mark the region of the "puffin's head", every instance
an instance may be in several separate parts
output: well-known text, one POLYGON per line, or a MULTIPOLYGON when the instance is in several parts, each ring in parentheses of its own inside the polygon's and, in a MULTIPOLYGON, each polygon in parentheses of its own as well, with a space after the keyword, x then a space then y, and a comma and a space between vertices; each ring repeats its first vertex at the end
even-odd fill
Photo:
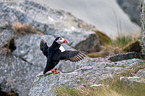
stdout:
POLYGON ((55 42, 57 42, 59 44, 64 44, 68 43, 67 40, 61 37, 57 37, 55 40, 55 42))

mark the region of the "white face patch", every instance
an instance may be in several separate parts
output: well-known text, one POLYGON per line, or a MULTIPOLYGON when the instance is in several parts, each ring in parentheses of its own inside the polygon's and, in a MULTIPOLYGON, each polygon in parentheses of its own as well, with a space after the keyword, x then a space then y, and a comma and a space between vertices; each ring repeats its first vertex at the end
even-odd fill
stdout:
POLYGON ((63 38, 59 38, 56 42, 59 44, 61 44, 65 41, 64 40, 63 38))
POLYGON ((59 46, 61 47, 59 48, 61 52, 64 52, 65 50, 63 46, 59 46))

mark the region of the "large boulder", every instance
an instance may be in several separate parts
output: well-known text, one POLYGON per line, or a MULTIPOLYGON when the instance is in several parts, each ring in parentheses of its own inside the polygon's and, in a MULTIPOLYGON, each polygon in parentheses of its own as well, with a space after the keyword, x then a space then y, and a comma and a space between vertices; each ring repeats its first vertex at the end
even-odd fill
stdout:
POLYGON ((134 40, 136 41, 132 41, 126 44, 123 48, 124 51, 129 52, 140 52, 141 51, 140 40, 134 40))
MULTIPOLYGON (((52 8, 58 9, 62 9, 66 11, 70 12, 77 17, 89 23, 90 24, 95 25, 98 30, 100 30, 105 33, 111 38, 116 37, 120 34, 117 33, 124 34, 131 34, 136 32, 140 32, 141 31, 140 27, 136 24, 132 22, 131 21, 128 15, 124 12, 123 11, 118 4, 116 0, 109 0, 109 2, 106 0, 70 0, 43 0, 39 0, 36 2, 40 2, 46 5, 48 5, 52 8)), ((133 13, 132 13, 133 15, 131 16, 134 16, 134 11, 138 10, 137 8, 137 4, 132 4, 135 5, 135 8, 130 4, 129 3, 133 1, 131 0, 117 0, 120 1, 124 1, 124 2, 128 1, 128 4, 129 5, 131 5, 131 7, 129 7, 134 9, 131 9, 133 13)), ((134 2, 132 3, 139 1, 137 0, 133 0, 134 2)), ((35 1, 37 0, 32 0, 35 1)), ((136 16, 138 15, 137 13, 136 16)))
POLYGON ((46 6, 43 6, 39 4, 29 1, 25 0, 24 2, 19 2, 14 4, 16 5, 5 3, 0 3, 0 19, 4 19, 1 17, 5 17, 5 19, 4 20, 9 22, 10 25, 14 24, 18 22, 23 23, 21 24, 26 24, 35 26, 36 28, 42 32, 47 35, 51 35, 55 37, 60 36, 64 37, 65 38, 69 41, 69 45, 72 47, 82 51, 89 52, 93 50, 94 50, 94 48, 100 49, 100 43, 96 33, 90 30, 94 28, 92 25, 90 25, 79 19, 78 19, 70 14, 61 10, 55 10, 50 8, 46 6), (83 46, 84 48, 84 50, 83 50, 79 47, 76 46, 82 46, 81 42, 86 42, 85 44, 88 46, 83 46), (89 41, 95 42, 97 42, 90 45, 91 44, 87 42, 89 38, 89 41), (91 48, 90 49, 90 50, 87 49, 91 48), (95 39, 90 39, 93 38, 95 39), (90 47, 91 46, 93 47, 90 47))
MULTIPOLYGON (((8 45, 8 42, 12 39, 16 47, 13 53, 8 53, 4 55, 2 50, 0 50, 0 88, 4 91, 9 91, 7 92, 13 91, 17 93, 21 96, 27 96, 31 87, 30 95, 38 91, 38 94, 40 91, 45 95, 42 91, 44 90, 44 92, 52 90, 52 86, 62 84, 66 85, 83 86, 79 84, 79 80, 84 84, 85 80, 91 85, 97 83, 113 74, 115 72, 117 73, 122 70, 126 70, 131 67, 135 65, 142 64, 141 59, 135 59, 116 62, 112 62, 104 58, 97 58, 95 59, 85 58, 85 60, 75 63, 69 61, 65 61, 61 62, 61 66, 59 68, 63 73, 58 74, 39 77, 39 76, 35 79, 36 75, 43 71, 46 63, 46 57, 42 53, 39 46, 41 39, 46 39, 48 45, 51 45, 56 36, 61 36, 69 40, 69 45, 63 45, 65 49, 69 49, 76 50, 71 47, 77 48, 79 46, 79 50, 83 49, 83 51, 87 52, 91 52, 94 50, 99 49, 99 43, 98 36, 94 32, 90 31, 94 26, 89 25, 81 20, 76 18, 69 13, 65 12, 61 10, 55 10, 50 8, 46 6, 25 0, 24 2, 0 2, 0 38, 1 42, 0 43, 0 48, 4 45, 8 45), (16 33, 14 30, 13 24, 17 23, 17 22, 28 25, 32 25, 39 31, 45 35, 33 33, 18 34, 15 37, 16 33), (51 81, 55 82, 49 87, 45 84, 51 82, 51 81), (40 85, 44 88, 37 87, 35 87, 40 85), (87 43, 91 41, 96 43, 87 43), (75 82, 70 78, 74 78, 75 82), (33 86, 34 79, 36 81, 33 86), (36 91, 36 88, 41 89, 36 91), (44 87, 48 88, 47 91, 44 87), (41 80, 37 80, 37 78, 40 79, 41 80), (48 80, 45 82, 43 80, 48 80), (74 77, 79 76, 76 78, 74 77), (35 85, 36 82, 36 86, 35 85)), ((40 96, 39 95, 35 94, 36 96, 40 96)), ((52 94, 54 93, 50 93, 50 95, 52 94)))
POLYGON ((140 17, 142 18, 140 18, 142 30, 142 38, 141 42, 142 50, 142 54, 145 55, 145 11, 144 13, 145 9, 145 6, 142 6, 144 4, 145 5, 145 1, 140 0, 141 5, 140 6, 141 12, 140 17))
POLYGON ((112 62, 107 59, 103 58, 97 58, 93 59, 89 58, 85 58, 85 59, 77 63, 76 62, 77 67, 75 71, 68 73, 51 74, 49 75, 41 76, 38 74, 34 81, 32 88, 30 89, 29 96, 55 96, 55 91, 54 93, 55 88, 60 87, 58 86, 67 87, 80 87, 84 88, 86 86, 98 86, 102 84, 102 80, 109 78, 112 78, 115 74, 119 74, 119 73, 127 71, 127 70, 132 68, 134 66, 138 66, 143 65, 143 62, 139 59, 124 60, 119 62, 112 62))
POLYGON ((142 49, 142 54, 145 55, 145 31, 143 31, 142 34, 142 45, 141 43, 142 49))
POLYGON ((124 12, 128 14, 131 20, 139 25, 141 25, 140 18, 139 14, 140 14, 139 4, 139 0, 117 0, 117 1, 120 6, 124 11, 124 12))
MULTIPOLYGON (((3 54, 1 50, 0 55, 0 76, 1 74, 0 81, 0 89, 1 87, 3 91, 9 91, 7 92, 13 91, 17 93, 21 96, 27 96, 28 93, 30 88, 31 88, 33 81, 36 75, 44 70, 46 63, 47 60, 40 50, 40 43, 41 39, 46 39, 47 42, 49 46, 50 46, 55 38, 53 36, 45 35, 31 34, 27 34, 25 35, 21 35, 16 38, 15 39, 16 49, 12 54, 10 53, 6 55, 3 54)), ((63 72, 71 72, 75 70, 76 68, 76 67, 75 63, 69 61, 65 62, 63 61, 60 66, 59 69, 60 70, 63 72)), ((66 45, 64 45, 64 48, 68 49, 72 49, 70 46, 66 45)), ((73 50, 75 50, 74 48, 73 50)))
POLYGON ((28 93, 34 79, 34 78, 36 75, 37 74, 43 70, 40 64, 40 66, 33 65, 32 63, 27 62, 23 59, 19 57, 11 55, 7 56, 3 55, 0 51, 0 88, 4 91, 10 92, 13 91, 17 93, 21 96, 27 96, 28 93))

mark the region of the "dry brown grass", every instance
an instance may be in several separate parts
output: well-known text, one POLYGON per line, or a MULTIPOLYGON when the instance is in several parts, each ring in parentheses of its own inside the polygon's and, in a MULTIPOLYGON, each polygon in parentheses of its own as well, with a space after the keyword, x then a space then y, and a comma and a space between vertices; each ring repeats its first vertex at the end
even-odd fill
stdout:
POLYGON ((110 83, 104 86, 94 87, 79 88, 81 87, 77 88, 61 87, 57 87, 55 91, 55 92, 57 95, 58 96, 144 96, 145 92, 145 85, 144 83, 132 82, 120 80, 120 78, 117 78, 113 80, 111 81, 112 80, 107 81, 110 83))
MULTIPOLYGON (((143 63, 143 65, 134 66, 130 69, 129 69, 125 72, 123 72, 119 75, 129 77, 130 76, 134 76, 136 72, 137 72, 141 69, 145 69, 145 63, 143 63)), ((145 61, 144 60, 144 62, 145 62, 145 61)))
POLYGON ((13 24, 14 29, 15 33, 15 35, 22 34, 32 33, 33 34, 44 34, 41 32, 32 25, 22 24, 18 22, 18 23, 13 24))
POLYGON ((126 81, 128 80, 121 80, 120 77, 125 76, 129 77, 132 76, 141 69, 144 69, 145 67, 145 61, 142 65, 138 66, 134 66, 130 69, 127 71, 120 74, 116 74, 113 79, 111 77, 109 80, 109 78, 103 81, 102 82, 104 86, 93 87, 85 86, 83 87, 85 88, 76 87, 78 88, 62 87, 56 87, 55 92, 57 95, 58 96, 144 96, 145 92, 145 83, 133 82, 128 81, 130 80, 126 81))
POLYGON ((126 44, 123 48, 124 51, 128 52, 132 51, 139 52, 141 51, 140 40, 134 40, 136 41, 132 41, 126 44))
POLYGON ((13 25, 14 29, 14 33, 12 37, 13 38, 9 40, 7 44, 3 45, 1 48, 2 52, 6 55, 9 53, 12 53, 16 48, 14 40, 17 36, 18 38, 18 35, 22 34, 23 35, 32 33, 30 34, 42 34, 40 35, 44 34, 33 26, 32 25, 22 24, 18 22, 14 24, 13 25))
POLYGON ((127 52, 140 52, 141 48, 139 44, 140 44, 139 40, 141 36, 140 32, 137 33, 139 34, 135 33, 138 35, 133 36, 135 35, 118 35, 118 36, 115 40, 111 40, 106 34, 97 30, 94 30, 99 37, 100 42, 102 43, 102 47, 100 52, 88 53, 87 56, 91 58, 101 57, 105 57, 109 55, 113 55, 127 52), (131 44, 133 45, 130 45, 131 44))

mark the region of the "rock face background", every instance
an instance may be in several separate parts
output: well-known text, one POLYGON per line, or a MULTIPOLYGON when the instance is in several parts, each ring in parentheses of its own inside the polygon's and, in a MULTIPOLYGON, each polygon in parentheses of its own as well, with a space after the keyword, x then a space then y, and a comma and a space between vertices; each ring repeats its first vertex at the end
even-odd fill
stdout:
POLYGON ((140 22, 140 14, 139 16, 140 12, 139 5, 139 0, 117 0, 117 1, 120 6, 125 12, 126 13, 127 13, 132 21, 137 23, 138 25, 142 24, 140 22))
MULTIPOLYGON (((35 78, 33 86, 30 90, 30 91, 29 95, 32 96, 41 96, 39 95, 46 96, 55 96, 55 95, 54 91, 55 87, 60 86, 79 87, 82 87, 86 85, 95 86, 96 86, 102 83, 101 79, 102 80, 113 77, 114 75, 112 74, 118 74, 116 73, 124 72, 128 69, 132 68, 132 66, 139 66, 143 64, 144 63, 140 60, 139 59, 125 60, 118 62, 112 62, 106 59, 100 58, 92 59, 88 58, 84 58, 86 59, 81 61, 77 63, 76 62, 77 67, 75 71, 68 73, 53 74, 45 76, 39 77, 39 76, 35 78)), ((144 82, 145 78, 143 76, 144 80, 143 78, 140 82, 144 82)), ((141 79, 142 77, 137 76, 141 79)))
POLYGON ((145 9, 145 1, 144 0, 140 0, 140 7, 141 11, 140 18, 142 30, 142 46, 143 50, 142 48, 142 54, 145 54, 145 11, 144 13, 145 9))
MULTIPOLYGON (((117 0, 109 0, 109 2, 105 0, 91 0, 91 3, 90 0, 53 0, 54 1, 50 0, 31 0, 33 1, 40 2, 43 4, 45 4, 51 7, 51 8, 60 9, 70 12, 77 17, 85 21, 90 24, 94 25, 98 30, 100 30, 106 34, 110 37, 117 37, 118 35, 118 33, 123 34, 132 34, 136 32, 140 32, 140 27, 131 21, 129 17, 120 7, 117 3, 117 0)), ((124 1, 123 4, 125 3, 127 3, 126 7, 127 6, 130 6, 126 8, 133 10, 133 13, 137 11, 138 12, 137 8, 136 8, 137 6, 136 5, 138 1, 138 0, 130 0, 123 0, 124 1), (134 4, 135 1, 136 4, 134 4), (132 6, 135 5, 135 7, 132 6)), ((137 18, 138 13, 137 14, 135 16, 131 14, 133 18, 137 18)), ((123 6, 125 5, 121 5, 123 6)), ((139 21, 139 18, 138 19, 139 21)))
MULTIPOLYGON (((138 66, 143 65, 143 61, 140 59, 135 59, 112 62, 106 58, 98 58, 92 59, 87 57, 83 60, 79 62, 75 63, 68 61, 62 61, 59 69, 64 73, 58 74, 52 74, 49 76, 38 76, 38 74, 42 72, 45 66, 46 60, 39 48, 40 40, 45 38, 49 46, 57 36, 61 36, 65 38, 69 41, 69 45, 63 45, 65 49, 80 50, 86 52, 86 53, 100 51, 100 42, 96 33, 92 32, 92 30, 97 28, 75 17, 69 13, 62 10, 57 10, 49 8, 51 7, 46 6, 33 2, 25 0, 20 2, 0 2, 0 45, 1 49, 5 44, 7 44, 16 32, 15 31, 13 25, 14 24, 19 22, 20 23, 29 25, 33 25, 41 34, 33 33, 28 33, 22 34, 18 33, 18 36, 14 38, 14 43, 16 47, 13 53, 8 53, 6 56, 3 52, 3 50, 0 50, 0 88, 5 91, 12 91, 17 92, 21 96, 27 96, 28 94, 31 96, 38 96, 40 95, 47 96, 48 93, 53 96, 55 95, 54 92, 51 92, 55 86, 60 85, 67 85, 72 87, 77 86, 83 87, 87 82, 89 85, 100 84, 102 79, 103 80, 111 76, 115 73, 122 72, 134 66, 138 66)), ((144 73, 144 70, 140 71, 144 73)), ((144 81, 144 76, 143 79, 144 81)))

